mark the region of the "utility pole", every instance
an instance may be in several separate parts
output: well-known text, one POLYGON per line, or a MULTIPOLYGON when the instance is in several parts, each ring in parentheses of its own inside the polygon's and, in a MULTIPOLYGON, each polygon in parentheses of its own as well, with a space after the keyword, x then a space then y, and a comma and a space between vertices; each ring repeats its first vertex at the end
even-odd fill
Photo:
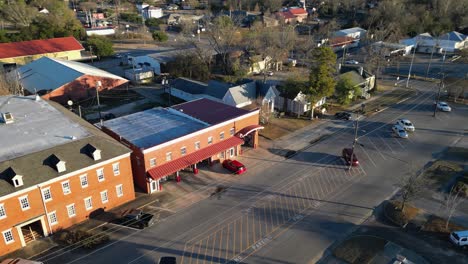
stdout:
POLYGON ((406 88, 410 87, 409 86, 409 82, 411 75, 412 68, 414 60, 415 54, 417 47, 417 40, 414 47, 414 49, 413 54, 410 66, 407 80, 406 84, 406 88))
POLYGON ((101 109, 99 94, 99 89, 102 85, 101 81, 97 81, 96 84, 96 92, 97 100, 99 115, 100 123, 102 129, 103 123, 101 109))
POLYGON ((441 92, 441 88, 444 87, 445 87, 444 81, 445 75, 446 74, 442 73, 442 76, 439 84, 438 91, 436 99, 435 107, 434 108, 433 117, 437 117, 436 116, 437 107, 439 102, 441 92))
POLYGON ((355 123, 355 129, 354 138, 351 151, 350 164, 348 170, 351 170, 351 168, 353 164, 354 153, 355 145, 357 141, 358 128, 358 124, 359 120, 360 119, 356 118, 355 123))

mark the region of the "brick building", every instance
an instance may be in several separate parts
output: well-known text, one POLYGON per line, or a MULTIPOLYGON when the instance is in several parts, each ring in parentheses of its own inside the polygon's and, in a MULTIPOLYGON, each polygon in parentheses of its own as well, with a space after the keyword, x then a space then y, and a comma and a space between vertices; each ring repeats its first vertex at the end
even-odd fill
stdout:
POLYGON ((248 111, 207 99, 201 99, 166 108, 156 108, 103 122, 102 130, 132 149, 132 165, 135 184, 143 190, 149 193, 161 190, 160 182, 164 181, 169 175, 174 175, 178 182, 180 178, 179 171, 189 168, 194 174, 198 173, 197 165, 202 162, 210 164, 240 155, 242 145, 255 148, 258 144, 258 129, 264 128, 258 125, 259 119, 259 110, 248 111))
POLYGON ((91 215, 117 206, 134 199, 134 193, 130 157, 130 150, 67 110, 53 102, 48 102, 33 96, 25 97, 5 96, 0 98, 0 146, 0 239, 0 256, 20 248, 32 241, 85 220, 91 215))

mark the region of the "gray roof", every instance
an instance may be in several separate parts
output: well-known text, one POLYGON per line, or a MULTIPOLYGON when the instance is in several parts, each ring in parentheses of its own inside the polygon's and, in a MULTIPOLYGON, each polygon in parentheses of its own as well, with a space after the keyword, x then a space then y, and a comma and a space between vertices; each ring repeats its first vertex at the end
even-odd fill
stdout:
POLYGON ((229 91, 237 105, 243 103, 247 102, 256 98, 256 83, 253 81, 251 82, 233 87, 230 88, 229 91))
POLYGON ((235 86, 234 85, 227 83, 222 82, 214 80, 211 80, 208 82, 208 86, 205 91, 205 94, 207 94, 219 99, 223 99, 223 98, 231 87, 235 86))
POLYGON ((55 108, 47 101, 41 99, 37 102, 34 96, 21 97, 13 96, 2 96, 0 99, 0 112, 4 113, 9 112, 13 115, 14 122, 9 124, 0 123, 0 162, 63 144, 71 142, 72 138, 81 139, 89 136, 91 134, 83 127, 68 118, 60 111, 55 108))
POLYGON ((159 107, 135 113, 130 115, 124 116, 103 122, 103 126, 126 140, 136 146, 144 149, 152 147, 160 144, 186 135, 202 129, 208 127, 208 124, 172 109, 165 109, 159 107))
POLYGON ((206 91, 205 90, 208 85, 204 83, 193 80, 186 78, 181 77, 174 80, 170 83, 170 86, 174 88, 188 93, 195 94, 202 94, 206 91))
POLYGON ((91 136, 80 140, 71 141, 67 144, 61 145, 6 161, 0 163, 0 197, 41 183, 53 179, 57 177, 113 158, 131 151, 114 140, 106 137, 95 136, 91 136), (66 162, 66 171, 60 173, 49 163, 54 156, 66 162), (101 159, 96 161, 88 154, 84 151, 89 143, 101 151, 101 159), (23 186, 15 188, 10 181, 11 177, 11 169, 17 174, 23 176, 23 186))
POLYGON ((125 80, 124 78, 107 72, 92 66, 83 63, 46 57, 41 57, 41 58, 19 68, 18 71, 20 81, 24 88, 31 93, 35 93, 37 91, 44 91, 53 90, 73 81, 81 76, 86 75, 108 78, 125 80))
MULTIPOLYGON (((8 96, 14 98, 9 100, 10 104, 6 103, 5 97, 0 97, 5 104, 1 109, 7 106, 23 107, 22 111, 13 124, 0 124, 0 142, 3 147, 6 143, 10 148, 16 144, 18 152, 11 156, 7 156, 10 152, 3 155, 0 164, 0 197, 41 183, 57 177, 130 152, 130 150, 65 108, 51 101, 35 101, 30 99, 34 97, 16 97, 8 96), (48 163, 56 157, 66 162, 66 172, 59 173, 48 163), (24 185, 16 188, 10 183, 12 170, 18 175, 23 176, 24 185), (95 161, 87 150, 94 148, 101 150, 101 160, 95 161), (14 131, 18 135, 11 135, 14 131), (74 140, 70 136, 76 136, 74 140)), ((17 108, 9 108, 14 110, 17 108)))

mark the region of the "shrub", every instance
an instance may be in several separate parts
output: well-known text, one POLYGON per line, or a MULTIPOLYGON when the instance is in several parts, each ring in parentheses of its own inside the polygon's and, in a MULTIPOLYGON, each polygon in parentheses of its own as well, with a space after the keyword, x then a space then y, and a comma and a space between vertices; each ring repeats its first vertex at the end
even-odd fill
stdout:
POLYGON ((94 234, 90 231, 82 230, 77 230, 75 231, 64 231, 59 234, 57 238, 58 241, 64 244, 69 245, 80 243, 82 247, 89 249, 95 248, 97 246, 108 241, 109 241, 109 236, 105 234, 94 234))
POLYGON ((468 186, 465 182, 461 181, 458 181, 455 186, 454 189, 455 187, 455 192, 461 192, 459 193, 465 197, 467 197, 468 195, 468 186))
POLYGON ((168 36, 165 32, 159 31, 154 31, 153 33, 152 31, 152 36, 155 41, 162 42, 166 42, 168 40, 168 36))

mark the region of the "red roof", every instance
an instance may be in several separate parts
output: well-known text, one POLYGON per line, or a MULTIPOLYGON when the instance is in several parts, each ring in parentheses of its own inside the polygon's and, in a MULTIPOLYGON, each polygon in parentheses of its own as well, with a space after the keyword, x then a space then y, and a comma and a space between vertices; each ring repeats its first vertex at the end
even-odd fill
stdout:
POLYGON ((285 19, 293 19, 295 18, 294 14, 290 13, 292 12, 284 11, 286 12, 279 12, 279 15, 283 17, 285 19))
POLYGON ((83 46, 73 37, 64 37, 62 38, 55 38, 43 40, 37 40, 27 41, 8 43, 0 43, 0 59, 7 58, 11 58, 32 55, 60 52, 67 51, 80 50, 84 50, 83 46))
POLYGON ((332 46, 341 45, 351 43, 355 41, 356 41, 356 39, 351 37, 345 36, 339 36, 341 37, 336 37, 332 38, 329 40, 329 44, 332 46))
POLYGON ((228 149, 235 146, 243 144, 244 140, 234 136, 220 142, 187 155, 154 168, 148 171, 149 176, 154 180, 156 180, 176 172, 196 163, 213 156, 218 153, 228 149))
POLYGON ((291 8, 288 10, 291 14, 296 15, 305 15, 303 14, 307 15, 308 14, 307 11, 302 8, 291 8))

